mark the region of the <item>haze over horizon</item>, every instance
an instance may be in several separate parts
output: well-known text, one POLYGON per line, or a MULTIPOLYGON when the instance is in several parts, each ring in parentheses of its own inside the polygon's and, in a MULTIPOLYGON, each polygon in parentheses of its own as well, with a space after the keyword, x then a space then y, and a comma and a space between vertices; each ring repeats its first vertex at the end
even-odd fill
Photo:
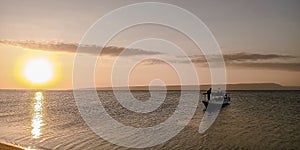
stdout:
MULTIPOLYGON (((82 37, 92 24, 109 12, 117 8, 140 1, 119 0, 113 1, 91 1, 87 2, 81 1, 58 1, 54 2, 48 1, 36 1, 32 0, 26 1, 5 0, 0 2, 3 7, 0 14, 1 23, 0 28, 0 67, 3 71, 0 75, 0 89, 24 89, 28 88, 63 89, 71 89, 73 68, 76 51, 82 37), (40 71, 44 72, 41 76, 40 71)), ((169 3, 184 8, 197 16, 207 25, 220 45, 226 67, 228 84, 243 83, 275 83, 287 86, 300 86, 300 42, 300 13, 299 8, 300 2, 292 0, 284 1, 275 0, 257 1, 203 1, 191 1, 187 3, 180 1, 172 1, 166 0, 157 2, 169 3)), ((154 59, 143 60, 135 66, 130 75, 128 84, 132 86, 139 85, 147 85, 157 78, 167 85, 180 85, 180 80, 175 69, 165 62, 154 58, 162 58, 184 68, 192 63, 196 68, 200 84, 211 84, 211 77, 206 57, 196 45, 187 37, 178 31, 164 26, 148 24, 131 27, 122 31, 105 45, 97 44, 82 45, 85 51, 79 55, 85 55, 89 57, 99 56, 99 60, 96 65, 95 72, 95 87, 108 87, 112 85, 112 74, 116 60, 123 59, 128 63, 133 62, 139 57, 150 56, 154 59), (177 45, 187 54, 191 62, 187 62, 185 57, 171 46, 156 41, 155 46, 139 41, 149 38, 163 39, 177 45), (97 50, 105 46, 100 56, 97 50)), ((85 73, 81 74, 82 79, 86 78, 85 73)), ((114 23, 122 22, 123 17, 114 23)), ((127 66, 124 62, 121 66, 127 66)), ((86 65, 83 61, 82 66, 86 65)))

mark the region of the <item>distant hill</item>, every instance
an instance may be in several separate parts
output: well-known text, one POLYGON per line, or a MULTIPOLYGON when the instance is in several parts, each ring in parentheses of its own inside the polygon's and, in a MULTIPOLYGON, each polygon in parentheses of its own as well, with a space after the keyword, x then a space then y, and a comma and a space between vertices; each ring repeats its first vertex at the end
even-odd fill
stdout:
MULTIPOLYGON (((240 84, 227 84, 226 87, 227 90, 300 90, 300 86, 283 86, 279 84, 273 83, 242 83, 240 84)), ((188 90, 194 90, 198 88, 199 90, 199 86, 197 85, 187 85, 183 86, 183 88, 179 85, 170 85, 166 87, 169 90, 179 90, 183 89, 188 90)), ((149 86, 132 86, 131 85, 130 90, 149 90, 149 86)), ((165 87, 157 86, 153 86, 151 87, 150 88, 152 90, 161 90, 165 89, 165 87)), ((206 90, 210 88, 212 86, 210 85, 201 85, 200 88, 202 90, 206 90)), ((96 89, 99 90, 112 90, 112 88, 110 87, 100 87, 96 89)), ((114 90, 125 90, 128 88, 124 87, 115 87, 114 90)))
POLYGON ((279 84, 273 83, 256 83, 254 84, 228 84, 227 87, 228 90, 300 90, 300 87, 298 86, 293 87, 283 86, 279 84))

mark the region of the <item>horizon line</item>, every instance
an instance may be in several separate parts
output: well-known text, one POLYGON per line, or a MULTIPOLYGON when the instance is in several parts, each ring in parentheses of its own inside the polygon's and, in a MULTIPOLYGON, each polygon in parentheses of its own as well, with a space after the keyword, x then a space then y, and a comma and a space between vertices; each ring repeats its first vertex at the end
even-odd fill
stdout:
MULTIPOLYGON (((111 86, 106 86, 100 87, 102 86, 92 87, 84 87, 73 89, 75 88, 65 88, 67 89, 61 88, 0 88, 0 90, 15 90, 32 91, 37 90, 56 91, 62 91, 81 90, 88 90, 92 89, 101 90, 113 90, 113 88, 116 88, 118 90, 126 88, 137 88, 156 87, 173 87, 192 86, 200 86, 198 87, 205 86, 212 86, 213 84, 209 84, 191 85, 186 85, 174 84, 170 84, 168 85, 162 85, 164 86, 157 85, 153 86, 145 85, 140 85, 122 86, 115 87, 111 86)), ((297 88, 291 90, 300 90, 300 85, 283 85, 278 83, 266 82, 259 83, 259 82, 250 83, 246 83, 240 82, 242 83, 237 83, 219 84, 214 84, 214 85, 218 86, 219 85, 224 85, 229 86, 234 85, 238 85, 242 86, 242 85, 246 86, 253 85, 271 85, 275 86, 273 88, 277 87, 286 88, 297 88)), ((288 89, 278 89, 281 90, 290 90, 288 89)), ((267 90, 265 89, 256 89, 259 90, 267 90)), ((129 89, 132 90, 138 90, 136 89, 129 89)), ((201 88, 198 89, 202 90, 201 88)), ((260 87, 263 88, 265 87, 260 87)), ((269 89, 272 90, 274 89, 269 89)))

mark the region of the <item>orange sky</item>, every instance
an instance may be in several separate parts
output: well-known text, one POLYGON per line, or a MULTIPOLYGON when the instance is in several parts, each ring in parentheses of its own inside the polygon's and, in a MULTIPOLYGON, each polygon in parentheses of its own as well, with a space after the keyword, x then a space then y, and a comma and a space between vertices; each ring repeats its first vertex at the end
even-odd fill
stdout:
MULTIPOLYGON (((112 1, 92 1, 88 2, 80 1, 73 2, 67 1, 1 1, 0 6, 6 6, 1 9, 0 18, 1 22, 0 27, 0 89, 38 88, 57 89, 71 89, 75 52, 80 40, 92 24, 107 13, 121 6, 141 1, 118 0, 112 1), (46 83, 39 85, 31 83, 22 73, 27 62, 37 58, 47 59, 53 67, 54 77, 46 83)), ((300 24, 299 1, 243 1, 239 2, 233 1, 191 1, 187 2, 163 0, 159 2, 169 3, 186 9, 202 20, 211 31, 220 45, 226 65, 227 77, 227 83, 277 83, 290 86, 300 86, 300 50, 299 40, 300 36, 300 24)), ((131 62, 143 56, 160 57, 184 67, 195 65, 199 80, 201 84, 210 84, 211 75, 204 56, 200 50, 189 38, 177 31, 167 27, 151 25, 141 25, 126 29, 113 38, 108 45, 113 47, 106 48, 103 52, 95 68, 96 86, 101 87, 111 86, 113 60, 121 58, 131 62), (121 48, 146 38, 157 38, 167 40, 179 46, 189 56, 193 63, 186 62, 179 53, 170 47, 158 44, 151 48, 152 44, 144 44, 150 49, 145 49, 137 44, 129 49, 126 56, 117 56, 122 52, 121 48)), ((167 84, 179 84, 178 76, 173 68, 160 61, 148 60, 135 67, 128 78, 128 82, 132 85, 147 85, 154 79, 159 78, 167 84)), ((96 56, 93 50, 99 48, 92 45, 86 45, 86 52, 79 55, 96 56)), ((127 19, 117 18, 116 24, 127 19)), ((83 82, 86 76, 83 71, 81 75, 83 82)), ((122 63, 121 68, 126 67, 127 63, 122 63)), ((81 66, 88 65, 82 61, 81 66)))
MULTIPOLYGON (((54 52, 33 50, 16 47, 1 45, 0 47, 1 55, 0 64, 2 71, 0 75, 0 89, 31 88, 63 89, 72 89, 72 72, 74 57, 74 53, 60 52, 54 52), (54 65, 54 73, 56 80, 53 79, 47 83, 41 86, 34 85, 24 81, 25 77, 20 73, 24 66, 25 62, 37 57, 46 58, 54 65)), ((299 79, 300 73, 299 71, 262 68, 227 66, 227 83, 278 83, 284 85, 289 85, 296 86, 300 85, 299 79)), ((167 84, 179 84, 178 77, 173 68, 166 64, 146 64, 140 63, 134 68, 129 76, 129 81, 130 85, 148 85, 153 79, 159 79, 163 81, 167 84)), ((96 82, 96 86, 103 87, 111 86, 111 78, 112 74, 111 72, 113 60, 119 57, 104 56, 101 62, 99 61, 95 70, 96 82)), ((201 84, 210 84, 210 73, 207 66, 195 63, 199 79, 201 84)), ((85 79, 85 74, 82 72, 82 78, 85 79)), ((186 63, 181 65, 187 65, 186 63)))

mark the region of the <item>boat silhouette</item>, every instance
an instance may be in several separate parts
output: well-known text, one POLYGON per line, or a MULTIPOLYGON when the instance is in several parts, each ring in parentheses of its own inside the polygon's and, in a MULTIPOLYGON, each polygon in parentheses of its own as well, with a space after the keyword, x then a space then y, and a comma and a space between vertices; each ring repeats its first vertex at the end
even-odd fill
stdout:
POLYGON ((202 102, 207 109, 208 105, 213 106, 217 106, 222 105, 220 106, 224 107, 230 104, 231 100, 231 94, 229 93, 225 93, 223 94, 222 92, 218 92, 216 93, 212 93, 212 95, 210 99, 208 99, 208 95, 207 93, 203 93, 202 98, 202 102))

